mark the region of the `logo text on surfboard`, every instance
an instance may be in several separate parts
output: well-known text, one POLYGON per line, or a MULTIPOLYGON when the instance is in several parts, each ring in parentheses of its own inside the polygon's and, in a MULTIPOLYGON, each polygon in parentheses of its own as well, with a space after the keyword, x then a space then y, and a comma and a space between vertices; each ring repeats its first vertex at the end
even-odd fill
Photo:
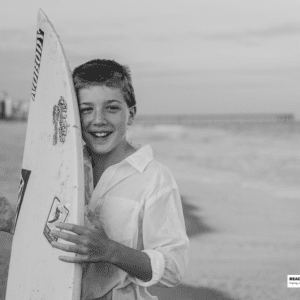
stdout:
POLYGON ((41 61, 43 45, 44 37, 44 33, 40 28, 37 32, 36 48, 35 55, 34 69, 32 86, 31 99, 34 101, 36 93, 38 79, 41 61))
POLYGON ((67 115, 67 102, 63 99, 65 98, 61 97, 57 105, 54 105, 53 110, 53 122, 54 128, 53 141, 53 145, 56 145, 58 141, 58 135, 59 137, 60 142, 64 143, 67 133, 67 128, 68 126, 66 121, 67 115))

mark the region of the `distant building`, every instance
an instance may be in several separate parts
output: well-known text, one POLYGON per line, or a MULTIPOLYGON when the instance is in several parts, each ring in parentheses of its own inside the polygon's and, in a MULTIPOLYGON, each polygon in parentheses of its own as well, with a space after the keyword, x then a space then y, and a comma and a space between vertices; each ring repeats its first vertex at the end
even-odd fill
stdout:
POLYGON ((4 119, 5 117, 5 94, 4 92, 0 92, 0 119, 4 119))
POLYGON ((13 117, 13 101, 12 99, 6 92, 2 91, 0 93, 0 119, 9 119, 13 117))
POLYGON ((13 107, 14 111, 13 115, 15 119, 20 120, 27 120, 28 116, 29 106, 29 101, 24 101, 18 100, 20 101, 14 101, 14 103, 13 107))

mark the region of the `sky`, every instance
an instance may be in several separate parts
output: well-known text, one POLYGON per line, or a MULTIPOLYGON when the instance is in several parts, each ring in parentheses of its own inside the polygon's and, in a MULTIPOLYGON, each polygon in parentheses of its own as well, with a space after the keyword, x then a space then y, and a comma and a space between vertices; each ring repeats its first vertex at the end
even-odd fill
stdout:
POLYGON ((129 0, 125 1, 103 0, 43 0, 37 1, 25 0, 0 0, 0 90, 5 90, 15 99, 29 102, 33 68, 37 14, 38 8, 42 8, 56 29, 65 50, 71 69, 91 59, 98 58, 113 59, 130 67, 137 100, 138 114, 193 114, 246 113, 293 113, 300 119, 300 0, 294 0, 172 0, 129 0))

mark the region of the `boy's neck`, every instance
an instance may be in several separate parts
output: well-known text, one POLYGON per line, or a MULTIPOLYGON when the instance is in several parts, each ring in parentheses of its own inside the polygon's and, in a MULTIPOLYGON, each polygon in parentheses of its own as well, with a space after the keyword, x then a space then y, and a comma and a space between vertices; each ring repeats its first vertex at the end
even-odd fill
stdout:
MULTIPOLYGON (((109 167, 118 163, 122 161, 130 155, 134 153, 137 150, 132 146, 125 140, 122 144, 118 145, 118 148, 113 149, 111 152, 99 155, 94 155, 92 152, 92 164, 94 176, 97 183, 104 171, 109 167)), ((95 179, 94 182, 95 184, 95 179)))

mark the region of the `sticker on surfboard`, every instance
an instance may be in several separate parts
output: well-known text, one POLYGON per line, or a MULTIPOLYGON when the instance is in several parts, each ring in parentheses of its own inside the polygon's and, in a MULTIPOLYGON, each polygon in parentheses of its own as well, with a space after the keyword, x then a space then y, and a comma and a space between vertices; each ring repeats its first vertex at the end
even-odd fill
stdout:
POLYGON ((51 230, 56 228, 55 224, 60 223, 65 223, 69 214, 69 209, 70 203, 61 202, 57 197, 55 197, 52 203, 52 204, 43 232, 45 237, 46 237, 50 244, 51 244, 52 241, 57 241, 58 238, 52 235, 51 230))
POLYGON ((18 199, 16 212, 14 230, 15 230, 19 214, 22 204, 26 189, 29 179, 31 172, 30 170, 22 169, 21 172, 20 184, 19 186, 18 199))
POLYGON ((58 102, 58 104, 53 106, 53 114, 52 112, 53 118, 54 131, 53 138, 53 145, 56 145, 58 141, 58 136, 61 143, 64 143, 66 138, 67 132, 67 128, 68 126, 66 121, 67 117, 67 103, 63 97, 60 97, 60 99, 58 102))

